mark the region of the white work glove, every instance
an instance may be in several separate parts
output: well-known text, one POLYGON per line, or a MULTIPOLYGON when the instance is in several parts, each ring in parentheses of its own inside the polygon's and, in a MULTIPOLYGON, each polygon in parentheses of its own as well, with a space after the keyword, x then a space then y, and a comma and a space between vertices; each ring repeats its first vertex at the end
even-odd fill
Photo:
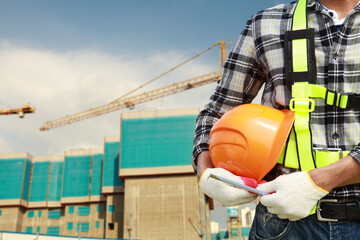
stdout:
POLYGON ((214 174, 219 176, 225 178, 256 188, 258 184, 256 180, 251 178, 241 177, 237 176, 226 170, 222 168, 207 168, 200 177, 199 184, 200 189, 207 195, 212 198, 218 201, 226 206, 233 206, 248 203, 256 199, 258 195, 254 194, 242 189, 235 187, 223 182, 216 179, 210 177, 210 174, 214 174))
POLYGON ((288 219, 292 221, 296 221, 308 216, 319 200, 329 193, 315 184, 312 180, 307 171, 303 171, 277 177, 275 180, 259 185, 257 189, 272 194, 261 196, 259 201, 267 208, 270 213, 278 215, 279 218, 284 219, 288 219))

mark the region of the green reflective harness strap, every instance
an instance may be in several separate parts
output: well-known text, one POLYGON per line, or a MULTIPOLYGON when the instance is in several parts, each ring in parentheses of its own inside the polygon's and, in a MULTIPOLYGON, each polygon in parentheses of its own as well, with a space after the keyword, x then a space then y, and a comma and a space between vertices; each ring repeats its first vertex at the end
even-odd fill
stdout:
MULTIPOLYGON (((294 160, 298 159, 299 165, 300 165, 298 169, 300 169, 303 171, 310 170, 316 168, 315 159, 312 150, 312 137, 310 125, 310 114, 314 109, 315 104, 313 99, 310 99, 308 95, 303 95, 299 97, 293 97, 290 102, 290 110, 294 112, 295 116, 293 128, 294 128, 293 134, 295 138, 297 153, 298 156, 294 160)), ((294 83, 293 88, 298 85, 309 84, 304 82, 299 83, 294 83)), ((288 159, 285 160, 288 162, 288 159)))
MULTIPOLYGON (((292 53, 294 57, 293 58, 293 71, 296 72, 307 72, 308 70, 307 59, 308 59, 307 52, 307 39, 296 39, 292 41, 292 53)), ((307 29, 307 25, 306 4, 307 0, 299 0, 299 1, 294 12, 292 28, 293 31, 305 29, 307 29)))
POLYGON ((315 107, 315 103, 313 98, 319 98, 324 99, 326 104, 336 106, 342 108, 347 108, 349 99, 348 95, 330 91, 323 87, 308 82, 313 75, 314 70, 316 78, 316 66, 309 67, 310 57, 315 65, 315 55, 311 56, 311 40, 313 41, 313 36, 309 35, 312 31, 307 31, 307 25, 306 0, 299 0, 293 14, 292 30, 287 32, 290 48, 285 50, 291 51, 291 62, 289 80, 293 83, 291 87, 292 97, 289 104, 290 110, 294 112, 295 118, 293 127, 282 155, 278 162, 289 168, 299 169, 303 171, 313 169, 317 167, 318 163, 323 167, 325 162, 319 159, 325 159, 322 157, 316 158, 320 154, 314 155, 311 129, 310 124, 310 115, 313 111, 315 107))
POLYGON ((336 162, 341 158, 346 156, 348 155, 350 151, 345 151, 343 152, 339 149, 329 149, 333 151, 325 151, 323 150, 315 151, 315 155, 316 163, 317 167, 323 167, 336 162))
POLYGON ((312 150, 312 140, 310 124, 310 114, 314 109, 314 100, 310 99, 311 95, 307 86, 309 86, 308 79, 298 79, 298 78, 306 75, 300 75, 309 72, 308 61, 308 46, 309 46, 307 37, 302 38, 301 31, 307 29, 306 0, 299 0, 295 9, 293 17, 292 31, 299 34, 291 39, 292 73, 298 76, 292 86, 292 93, 296 91, 296 94, 292 94, 292 98, 289 105, 291 110, 295 113, 294 125, 290 135, 289 141, 287 142, 283 164, 287 167, 295 168, 303 170, 310 170, 316 168, 315 160, 312 150))
MULTIPOLYGON (((350 108, 359 108, 360 94, 343 94, 328 90, 326 88, 310 83, 316 81, 316 65, 314 41, 314 29, 307 29, 307 15, 306 10, 307 0, 299 0, 293 14, 292 30, 285 33, 285 73, 288 81, 292 83, 291 87, 292 97, 289 104, 290 110, 294 112, 295 117, 294 124, 278 163, 282 164, 286 167, 304 171, 313 169, 317 167, 323 167, 335 162, 347 155, 349 151, 344 152, 340 149, 313 149, 312 136, 310 124, 310 114, 315 110, 315 101, 311 98, 319 98, 325 100, 325 104, 335 106, 343 109, 350 108)), ((315 206, 309 214, 313 214, 317 211, 315 206)))
POLYGON ((294 84, 292 87, 292 94, 293 98, 301 98, 305 96, 308 96, 312 98, 320 98, 324 99, 326 104, 329 105, 336 106, 343 109, 347 108, 348 104, 349 95, 345 94, 338 93, 333 91, 330 91, 323 87, 318 85, 312 84, 306 83, 308 84, 294 84))

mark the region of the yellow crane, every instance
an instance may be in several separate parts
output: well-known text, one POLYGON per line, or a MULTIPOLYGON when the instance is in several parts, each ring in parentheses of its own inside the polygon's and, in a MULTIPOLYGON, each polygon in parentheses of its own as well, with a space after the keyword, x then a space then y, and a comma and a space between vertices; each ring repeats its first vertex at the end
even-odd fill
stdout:
POLYGON ((19 114, 17 115, 21 118, 24 118, 24 115, 30 113, 35 113, 35 108, 28 105, 24 105, 20 108, 14 108, 2 110, 0 110, 0 115, 4 115, 19 114))
POLYGON ((212 83, 221 79, 221 70, 227 56, 227 47, 223 41, 219 41, 213 45, 176 66, 156 77, 144 84, 113 101, 104 105, 96 107, 77 113, 63 117, 50 121, 45 122, 40 128, 41 131, 49 130, 58 127, 101 115, 126 108, 134 109, 135 105, 163 97, 208 84, 212 83), (215 47, 215 46, 219 46, 220 50, 219 65, 219 71, 206 74, 183 81, 174 83, 170 85, 129 97, 125 97, 139 89, 156 80, 204 53, 205 52, 215 47))

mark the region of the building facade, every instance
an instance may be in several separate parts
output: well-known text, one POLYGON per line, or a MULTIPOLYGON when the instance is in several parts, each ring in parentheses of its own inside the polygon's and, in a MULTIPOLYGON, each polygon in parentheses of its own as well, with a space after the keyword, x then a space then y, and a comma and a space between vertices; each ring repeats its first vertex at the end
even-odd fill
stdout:
POLYGON ((195 126, 195 119, 198 113, 198 109, 185 109, 181 110, 132 112, 122 114, 120 136, 105 137, 103 148, 66 150, 62 156, 32 156, 28 153, 20 153, 0 154, 0 190, 0 231, 7 231, 55 235, 106 238, 153 239, 210 239, 210 227, 209 204, 204 195, 198 188, 196 178, 191 166, 192 137, 195 126))

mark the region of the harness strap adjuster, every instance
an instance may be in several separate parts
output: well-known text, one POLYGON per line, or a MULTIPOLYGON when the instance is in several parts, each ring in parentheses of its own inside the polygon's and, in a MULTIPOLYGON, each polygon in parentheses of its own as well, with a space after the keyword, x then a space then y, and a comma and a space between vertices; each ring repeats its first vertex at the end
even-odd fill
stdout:
POLYGON ((315 103, 313 99, 307 98, 292 98, 290 101, 289 106, 290 110, 294 112, 313 112, 315 108, 315 103))
MULTIPOLYGON (((326 104, 333 106, 336 106, 337 104, 338 93, 334 91, 327 89, 326 88, 325 98, 325 100, 324 98, 326 104), (330 94, 332 94, 334 98, 332 102, 329 103, 328 101, 330 94)), ((341 99, 341 94, 340 96, 340 101, 341 99)))

